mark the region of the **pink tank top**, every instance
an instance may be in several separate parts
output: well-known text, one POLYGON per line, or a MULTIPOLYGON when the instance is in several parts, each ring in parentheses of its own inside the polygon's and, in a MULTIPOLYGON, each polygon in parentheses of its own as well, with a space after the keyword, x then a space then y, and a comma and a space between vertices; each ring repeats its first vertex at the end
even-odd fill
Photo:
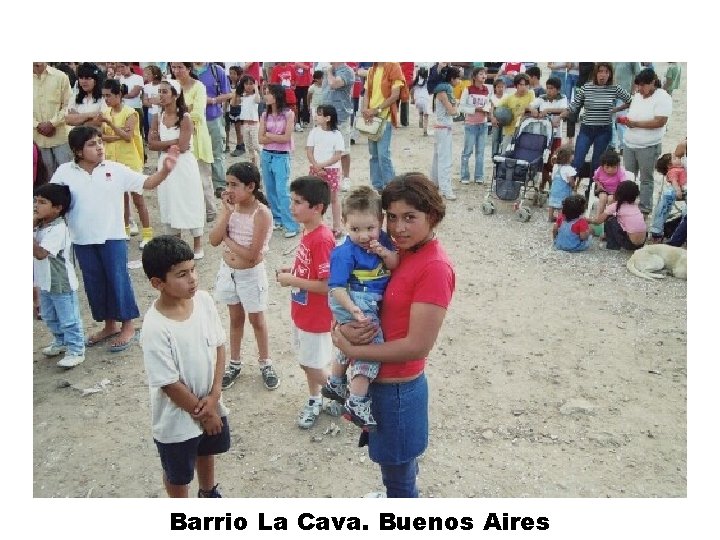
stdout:
MULTIPOLYGON (((254 217, 259 207, 251 214, 246 214, 235 212, 231 214, 228 225, 228 236, 238 244, 245 247, 249 247, 252 243, 254 228, 254 217)), ((261 252, 264 256, 269 250, 269 243, 273 230, 272 226, 270 226, 264 240, 261 252)))
MULTIPOLYGON (((291 112, 286 110, 277 115, 274 114, 268 115, 265 111, 262 116, 265 120, 266 132, 281 136, 285 131, 287 124, 287 119, 291 112)), ((283 143, 275 142, 264 144, 263 147, 266 150, 284 151, 291 152, 294 148, 294 141, 291 134, 290 142, 283 143)))

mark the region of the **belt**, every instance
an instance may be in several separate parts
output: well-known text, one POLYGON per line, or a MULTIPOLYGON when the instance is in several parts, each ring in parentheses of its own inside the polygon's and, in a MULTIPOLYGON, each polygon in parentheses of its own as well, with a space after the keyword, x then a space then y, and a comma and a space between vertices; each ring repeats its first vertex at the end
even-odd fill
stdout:
POLYGON ((285 150, 276 150, 264 149, 264 151, 273 154, 289 154, 289 151, 285 150))

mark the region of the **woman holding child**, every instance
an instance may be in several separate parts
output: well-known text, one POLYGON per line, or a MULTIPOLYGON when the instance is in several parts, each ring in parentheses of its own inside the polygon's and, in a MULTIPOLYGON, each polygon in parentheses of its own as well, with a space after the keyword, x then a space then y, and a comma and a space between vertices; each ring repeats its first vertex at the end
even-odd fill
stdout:
POLYGON ((370 343, 377 330, 369 323, 354 322, 335 326, 332 334, 335 345, 350 358, 362 358, 382 362, 379 374, 370 386, 369 395, 372 400, 372 412, 378 424, 377 431, 362 436, 361 443, 368 442, 370 459, 379 464, 388 497, 419 497, 415 479, 418 472, 417 458, 427 449, 429 434, 428 409, 428 387, 424 371, 426 359, 438 336, 455 288, 455 274, 452 264, 435 235, 435 230, 445 215, 445 206, 438 188, 422 173, 408 173, 391 180, 382 191, 382 207, 386 211, 387 229, 400 253, 399 266, 393 272, 386 290, 380 314, 380 322, 385 338, 385 343, 370 343))

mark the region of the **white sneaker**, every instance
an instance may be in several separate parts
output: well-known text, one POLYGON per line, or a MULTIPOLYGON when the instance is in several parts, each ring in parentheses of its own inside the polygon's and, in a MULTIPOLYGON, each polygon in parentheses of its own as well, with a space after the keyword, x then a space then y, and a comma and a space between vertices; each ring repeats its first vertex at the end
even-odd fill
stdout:
POLYGON ((312 404, 306 403, 300 413, 298 419, 298 426, 303 429, 308 429, 314 425, 321 412, 321 401, 314 401, 312 404))
POLYGON ((143 238, 145 239, 142 239, 138 246, 140 250, 143 250, 144 248, 151 239, 143 238))
POLYGON ((387 498, 387 496, 385 492, 372 492, 365 494, 363 498, 387 498))
POLYGON ((457 199, 457 196, 452 192, 446 192, 448 193, 444 193, 443 196, 446 200, 453 201, 457 199))
POLYGON ((296 231, 285 231, 284 236, 286 238, 292 238, 296 236, 297 236, 298 232, 296 231))
POLYGON ((304 130, 301 124, 297 123, 296 122, 295 128, 295 132, 304 132, 304 130))
POLYGON ((130 236, 135 236, 139 234, 139 229, 137 223, 133 221, 131 221, 129 225, 129 228, 130 236))
POLYGON ((57 366, 62 367, 69 368, 74 367, 82 363, 85 359, 84 355, 66 354, 62 359, 57 362, 57 366))
POLYGON ((194 260, 199 260, 204 258, 204 250, 200 250, 200 251, 194 253, 194 260))
POLYGON ((341 191, 346 192, 350 191, 351 187, 351 179, 346 177, 342 179, 341 186, 341 191))
POLYGON ((45 347, 41 350, 42 354, 48 357, 52 357, 57 356, 63 353, 67 350, 65 345, 58 344, 53 342, 51 345, 45 347))

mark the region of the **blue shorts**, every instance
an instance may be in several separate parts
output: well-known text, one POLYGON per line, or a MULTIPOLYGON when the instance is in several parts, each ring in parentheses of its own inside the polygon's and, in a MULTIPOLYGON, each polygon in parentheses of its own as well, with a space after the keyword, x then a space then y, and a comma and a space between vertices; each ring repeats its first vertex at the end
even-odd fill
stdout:
POLYGON ((219 434, 210 436, 204 433, 197 437, 179 443, 162 443, 154 440, 160 456, 162 467, 168 482, 174 485, 187 485, 193 480, 196 461, 198 456, 206 456, 219 454, 228 451, 230 447, 230 432, 227 417, 221 417, 223 428, 219 434))

